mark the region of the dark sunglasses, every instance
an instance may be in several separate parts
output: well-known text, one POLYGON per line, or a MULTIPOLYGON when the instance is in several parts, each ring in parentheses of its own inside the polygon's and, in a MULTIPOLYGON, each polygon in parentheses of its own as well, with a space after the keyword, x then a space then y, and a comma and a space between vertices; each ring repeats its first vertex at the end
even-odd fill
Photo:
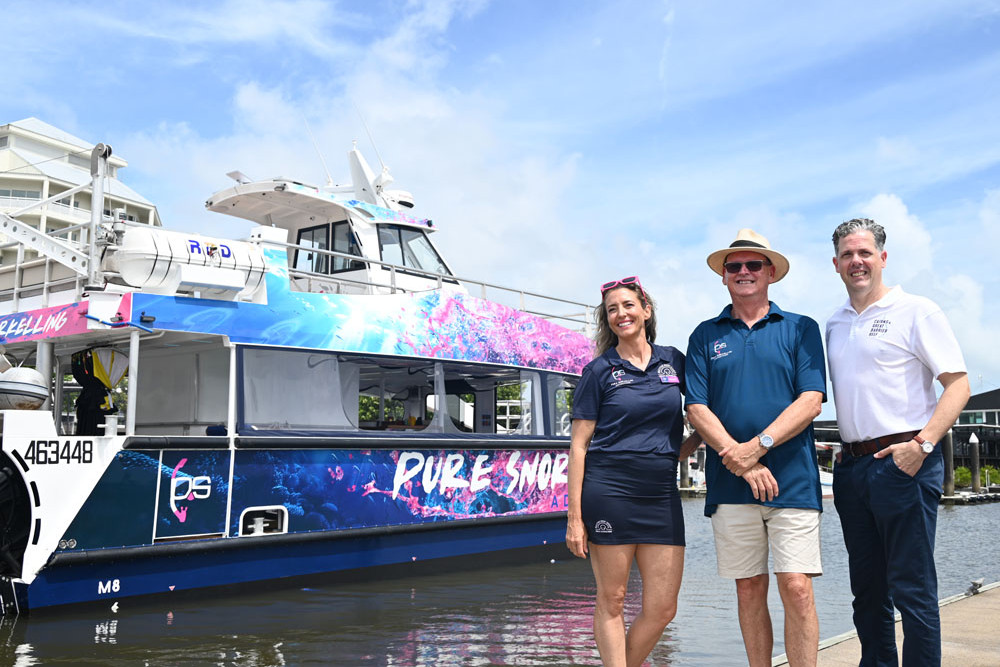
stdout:
POLYGON ((731 274, 738 274, 744 265, 750 273, 755 273, 761 271, 765 265, 771 265, 770 260, 751 260, 744 262, 726 262, 724 265, 725 271, 731 274))
POLYGON ((617 280, 604 283, 601 287, 601 296, 603 297, 607 291, 623 286, 635 285, 643 295, 645 294, 638 277, 636 276, 631 276, 617 280))

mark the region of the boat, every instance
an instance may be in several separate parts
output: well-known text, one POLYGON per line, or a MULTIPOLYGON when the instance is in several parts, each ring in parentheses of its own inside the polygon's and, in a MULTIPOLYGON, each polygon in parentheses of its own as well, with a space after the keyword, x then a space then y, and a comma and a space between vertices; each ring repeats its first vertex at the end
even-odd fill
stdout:
POLYGON ((818 439, 815 443, 815 447, 819 464, 818 464, 822 498, 833 498, 833 468, 836 457, 840 451, 841 445, 839 441, 823 440, 818 439))
POLYGON ((299 583, 313 578, 377 576, 395 569, 473 567, 497 561, 563 557, 570 413, 573 389, 593 349, 584 327, 590 314, 584 305, 553 299, 549 310, 519 305, 544 295, 514 293, 511 304, 485 297, 492 286, 456 278, 432 241, 433 221, 413 216, 411 195, 391 189, 388 170, 376 176, 355 146, 349 153, 351 184, 321 187, 283 177, 254 181, 234 171, 235 184, 209 196, 207 210, 248 220, 248 240, 239 241, 136 224, 102 212, 99 190, 111 147, 98 143, 91 156, 94 202, 90 224, 58 237, 0 213, 0 234, 38 256, 33 274, 0 271, 0 357, 9 368, 0 378, 0 609, 5 616, 93 605, 109 608, 174 596, 299 583))
POLYGON ((819 471, 819 477, 820 481, 822 498, 833 498, 833 471, 820 466, 819 471))

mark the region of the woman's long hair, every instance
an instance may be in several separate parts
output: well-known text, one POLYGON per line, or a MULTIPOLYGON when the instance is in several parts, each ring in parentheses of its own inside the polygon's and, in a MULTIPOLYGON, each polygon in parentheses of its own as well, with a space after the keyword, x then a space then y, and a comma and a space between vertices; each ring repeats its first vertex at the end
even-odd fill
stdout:
MULTIPOLYGON (((595 337, 595 357, 600 356, 609 349, 617 345, 618 337, 612 330, 609 323, 603 297, 602 302, 595 310, 595 318, 597 329, 595 337)), ((656 339, 656 308, 654 300, 647 292, 637 285, 632 283, 611 289, 630 289, 638 296, 640 303, 644 308, 648 305, 651 311, 651 317, 645 321, 645 332, 647 341, 652 345, 656 339)))

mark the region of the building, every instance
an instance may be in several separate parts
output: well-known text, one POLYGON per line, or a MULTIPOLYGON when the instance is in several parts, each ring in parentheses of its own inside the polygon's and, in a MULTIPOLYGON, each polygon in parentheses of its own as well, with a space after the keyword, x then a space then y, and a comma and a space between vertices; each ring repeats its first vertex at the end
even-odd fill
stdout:
MULTIPOLYGON (((78 243, 83 238, 91 217, 90 188, 23 213, 17 213, 26 207, 91 181, 90 160, 93 144, 35 118, 29 118, 0 126, 0 211, 55 237, 78 243)), ((0 234, 0 301, 12 300, 15 281, 23 291, 19 296, 30 296, 32 286, 43 283, 43 272, 47 272, 50 280, 70 277, 63 267, 48 263, 28 250, 19 258, 16 244, 4 243, 7 239, 0 234)), ((105 183, 104 216, 133 222, 160 226, 161 222, 155 205, 120 181, 117 174, 129 164, 116 154, 108 159, 108 177, 105 183)))
MULTIPOLYGON (((954 465, 970 466, 971 456, 970 436, 975 433, 978 440, 979 455, 981 464, 1000 465, 1000 388, 971 396, 967 404, 953 428, 954 465)), ((822 463, 832 455, 827 453, 830 444, 840 443, 840 438, 836 420, 816 420, 814 424, 818 454, 822 463)))
POLYGON ((1000 465, 1000 388, 971 396, 965 408, 960 415, 954 429, 956 465, 969 465, 970 453, 969 439, 972 432, 977 435, 980 460, 981 464, 1000 465))
POLYGON ((1000 389, 997 389, 971 396, 957 423, 961 425, 1000 425, 998 418, 1000 414, 1000 389))

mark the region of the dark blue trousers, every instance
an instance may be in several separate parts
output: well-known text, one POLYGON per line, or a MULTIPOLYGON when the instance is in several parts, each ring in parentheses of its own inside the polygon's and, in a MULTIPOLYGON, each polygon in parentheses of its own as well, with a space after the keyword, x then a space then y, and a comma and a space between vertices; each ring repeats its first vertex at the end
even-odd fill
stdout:
POLYGON ((898 667, 894 627, 894 607, 900 611, 904 635, 903 667, 932 667, 941 665, 941 637, 934 550, 937 514, 943 482, 943 458, 939 447, 925 461, 913 479, 898 468, 892 458, 877 459, 872 455, 856 458, 845 454, 834 470, 834 502, 840 518, 848 554, 855 624, 863 650, 859 667, 898 667))

